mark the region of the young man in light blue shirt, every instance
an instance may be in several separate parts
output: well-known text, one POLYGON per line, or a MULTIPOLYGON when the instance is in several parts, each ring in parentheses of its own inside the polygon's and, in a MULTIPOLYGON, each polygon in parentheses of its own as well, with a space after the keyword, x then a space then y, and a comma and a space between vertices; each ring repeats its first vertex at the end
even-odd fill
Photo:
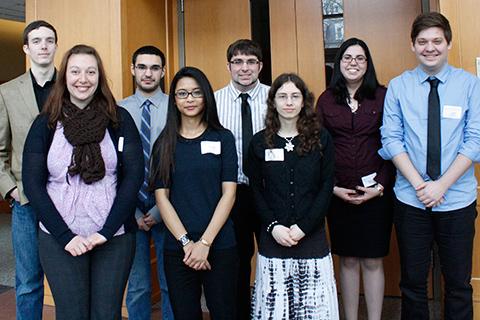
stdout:
POLYGON ((427 277, 429 271, 433 241, 437 242, 445 284, 444 319, 473 319, 471 278, 474 229, 476 210, 477 182, 474 173, 473 163, 480 161, 480 81, 472 75, 447 64, 448 53, 451 47, 452 34, 448 20, 440 13, 430 12, 416 17, 411 31, 412 49, 420 64, 413 70, 407 71, 390 82, 385 100, 383 123, 381 128, 383 148, 378 152, 385 159, 391 159, 397 168, 397 178, 394 190, 396 197, 394 220, 401 258, 402 319, 428 319, 427 277))
POLYGON ((136 239, 136 252, 128 284, 126 302, 130 320, 151 320, 151 293, 152 289, 150 263, 150 240, 153 239, 157 260, 157 272, 161 291, 162 307, 162 319, 167 320, 174 319, 169 298, 163 263, 163 251, 165 232, 166 228, 161 219, 159 210, 155 204, 155 197, 148 187, 150 157, 153 144, 165 126, 168 101, 168 96, 163 93, 160 84, 165 72, 165 56, 159 49, 153 46, 145 46, 136 50, 132 59, 131 72, 135 79, 136 91, 134 95, 130 96, 119 102, 119 105, 128 110, 136 124, 140 134, 144 151, 145 169, 145 179, 138 196, 136 214, 138 229, 136 239))

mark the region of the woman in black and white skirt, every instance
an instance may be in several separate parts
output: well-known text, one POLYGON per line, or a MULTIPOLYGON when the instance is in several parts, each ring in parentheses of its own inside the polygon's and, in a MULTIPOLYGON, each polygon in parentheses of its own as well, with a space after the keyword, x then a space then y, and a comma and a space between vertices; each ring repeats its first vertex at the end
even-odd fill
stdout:
POLYGON ((254 193, 256 208, 261 220, 261 229, 255 286, 252 301, 252 319, 338 319, 337 295, 330 252, 325 233, 324 220, 332 193, 334 169, 333 146, 330 136, 327 131, 321 128, 313 109, 313 96, 301 78, 294 74, 282 74, 274 82, 270 90, 267 102, 268 106, 265 129, 254 136, 250 145, 246 170, 254 193))

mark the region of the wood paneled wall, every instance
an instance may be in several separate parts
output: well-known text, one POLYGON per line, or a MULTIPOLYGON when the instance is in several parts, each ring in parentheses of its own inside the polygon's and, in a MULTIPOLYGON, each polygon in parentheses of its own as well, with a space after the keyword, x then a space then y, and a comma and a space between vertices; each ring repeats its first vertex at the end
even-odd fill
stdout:
POLYGON ((387 1, 365 0, 350 0, 344 2, 345 38, 356 37, 365 41, 370 49, 379 81, 386 86, 390 80, 404 71, 416 67, 417 63, 414 55, 411 50, 410 30, 413 20, 421 11, 421 1, 417 0, 387 1))
MULTIPOLYGON (((478 12, 479 4, 478 0, 439 0, 439 11, 449 19, 453 33, 452 46, 449 56, 449 63, 456 67, 462 68, 476 75, 476 69, 475 58, 480 56, 480 34, 478 31, 480 28, 480 20, 478 17, 478 12)), ((477 234, 474 241, 473 263, 472 284, 474 291, 473 295, 475 319, 480 319, 480 236, 478 230, 480 230, 480 219, 477 218, 476 223, 477 234)), ((477 163, 476 170, 477 181, 480 177, 480 167, 477 163)), ((479 192, 477 198, 477 211, 480 210, 479 192)))
MULTIPOLYGON (((123 97, 131 95, 134 90, 133 82, 130 70, 132 53, 138 48, 145 45, 152 45, 156 46, 166 54, 167 45, 167 26, 168 20, 166 19, 167 11, 166 0, 123 0, 121 3, 122 13, 121 26, 122 42, 124 44, 120 47, 122 51, 122 75, 123 97)), ((170 62, 167 55, 167 68, 170 68, 170 62)))
POLYGON ((123 97, 122 79, 123 75, 122 68, 122 52, 121 15, 121 0, 104 0, 100 1, 92 0, 84 0, 80 1, 68 0, 63 1, 55 0, 26 0, 25 4, 26 14, 26 22, 28 23, 34 20, 41 19, 48 21, 57 29, 58 37, 58 49, 56 57, 56 65, 59 65, 64 53, 74 45, 81 43, 94 46, 98 51, 103 60, 112 90, 117 99, 123 97))
POLYGON ((224 87, 230 80, 230 75, 227 68, 226 50, 231 43, 238 39, 244 38, 251 39, 250 18, 250 4, 249 0, 231 0, 227 1, 207 0, 189 0, 184 2, 185 38, 185 61, 187 66, 195 66, 201 69, 208 77, 214 90, 224 87))
POLYGON ((280 74, 286 72, 294 72, 299 74, 304 80, 317 97, 325 90, 325 77, 324 54, 323 31, 322 8, 321 1, 311 0, 269 0, 270 14, 271 46, 272 72, 272 79, 274 79, 280 74))

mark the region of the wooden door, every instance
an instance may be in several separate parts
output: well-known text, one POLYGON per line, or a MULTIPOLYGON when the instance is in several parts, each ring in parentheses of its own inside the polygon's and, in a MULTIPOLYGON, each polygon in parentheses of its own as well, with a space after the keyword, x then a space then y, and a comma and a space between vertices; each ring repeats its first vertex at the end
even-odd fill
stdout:
POLYGON ((184 8, 185 62, 186 66, 194 66, 200 68, 207 76, 211 83, 214 90, 219 89, 227 85, 230 80, 230 76, 227 70, 227 65, 226 50, 231 43, 238 39, 251 37, 250 18, 250 0, 231 0, 227 1, 209 0, 184 0, 184 8))

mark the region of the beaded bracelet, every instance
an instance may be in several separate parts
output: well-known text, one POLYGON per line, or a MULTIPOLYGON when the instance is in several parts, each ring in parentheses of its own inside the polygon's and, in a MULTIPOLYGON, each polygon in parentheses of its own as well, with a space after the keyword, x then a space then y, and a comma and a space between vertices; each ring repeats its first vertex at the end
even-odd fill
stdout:
POLYGON ((278 225, 280 223, 276 220, 272 222, 268 225, 268 226, 266 230, 267 230, 268 233, 272 233, 270 232, 272 231, 274 226, 278 225))

